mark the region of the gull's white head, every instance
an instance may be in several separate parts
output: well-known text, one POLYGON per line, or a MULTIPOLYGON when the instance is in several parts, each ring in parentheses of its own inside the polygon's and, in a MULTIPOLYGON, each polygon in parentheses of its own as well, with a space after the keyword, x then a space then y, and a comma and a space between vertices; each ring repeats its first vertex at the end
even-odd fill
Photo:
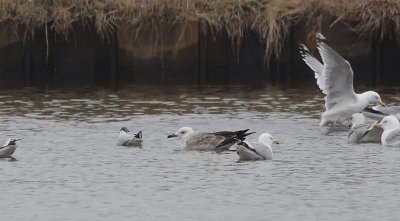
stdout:
POLYGON ((369 105, 378 105, 385 106, 385 105, 382 101, 380 96, 377 92, 371 91, 366 91, 368 92, 364 92, 363 95, 365 96, 369 103, 369 105))
POLYGON ((386 116, 386 117, 382 119, 380 123, 375 124, 374 127, 383 128, 385 130, 389 130, 399 128, 400 126, 399 120, 396 117, 392 116, 386 116))
POLYGON ((168 138, 176 137, 183 138, 187 137, 188 136, 194 132, 192 128, 188 127, 183 127, 179 129, 173 134, 169 135, 168 134, 168 138))
POLYGON ((3 146, 3 147, 12 146, 16 146, 16 141, 22 140, 20 139, 11 139, 9 138, 5 143, 3 146))
POLYGON ((352 126, 353 126, 361 124, 364 124, 365 122, 365 116, 364 118, 363 114, 359 113, 354 113, 352 116, 352 124, 351 122, 352 126))
POLYGON ((267 133, 264 133, 259 136, 258 142, 264 144, 271 147, 272 143, 279 144, 279 143, 272 135, 267 133))

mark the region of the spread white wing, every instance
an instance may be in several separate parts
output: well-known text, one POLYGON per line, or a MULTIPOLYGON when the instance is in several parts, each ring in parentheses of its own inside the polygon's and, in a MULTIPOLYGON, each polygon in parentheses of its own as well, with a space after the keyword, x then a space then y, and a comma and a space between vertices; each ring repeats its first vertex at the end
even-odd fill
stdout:
POLYGON ((323 68, 324 68, 322 63, 316 58, 312 55, 308 48, 303 44, 301 44, 300 47, 300 53, 302 57, 304 62, 313 70, 315 74, 315 78, 317 82, 318 87, 321 89, 324 94, 326 94, 326 92, 324 89, 324 85, 325 84, 321 83, 321 75, 323 68))
POLYGON ((304 61, 315 73, 316 80, 319 87, 325 95, 325 104, 326 110, 333 108, 336 104, 357 102, 356 95, 353 88, 353 72, 349 62, 339 55, 336 51, 331 48, 323 35, 318 32, 317 37, 318 49, 322 59, 323 64, 318 61, 309 51, 304 45, 301 45, 301 53, 304 61))
POLYGON ((320 54, 324 64, 324 67, 321 73, 321 83, 324 91, 326 91, 325 104, 326 110, 330 109, 334 106, 339 103, 356 102, 356 95, 353 88, 353 71, 348 61, 342 57, 331 48, 325 38, 322 34, 318 33, 317 35, 318 47, 320 54))

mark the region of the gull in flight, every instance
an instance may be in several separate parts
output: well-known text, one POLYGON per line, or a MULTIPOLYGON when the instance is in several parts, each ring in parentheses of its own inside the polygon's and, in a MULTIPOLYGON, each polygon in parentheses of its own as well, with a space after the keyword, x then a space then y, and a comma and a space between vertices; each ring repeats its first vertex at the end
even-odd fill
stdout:
POLYGON ((15 151, 17 147, 16 141, 18 141, 21 139, 8 139, 0 149, 0 158, 12 158, 12 156, 11 156, 15 151))
POLYGON ((271 147, 273 143, 278 144, 280 143, 271 135, 267 133, 264 133, 259 136, 258 143, 250 143, 246 141, 241 141, 237 143, 236 151, 239 157, 239 161, 260 160, 272 160, 273 156, 272 148, 271 147))
POLYGON ((142 141, 142 131, 140 131, 136 134, 129 134, 129 129, 128 131, 127 127, 121 127, 119 135, 116 141, 116 145, 119 146, 136 146, 141 147, 142 141))
POLYGON ((380 105, 384 106, 379 94, 373 91, 369 91, 359 94, 355 94, 353 87, 353 71, 348 61, 346 60, 330 47, 326 39, 321 33, 316 34, 317 40, 317 47, 321 56, 323 63, 314 57, 306 46, 302 44, 300 46, 300 52, 304 61, 315 73, 317 84, 325 96, 325 111, 322 115, 321 119, 320 126, 325 126, 330 123, 337 124, 342 124, 352 116, 352 114, 361 112, 369 105, 380 105))
POLYGON ((373 127, 382 128, 384 130, 381 137, 381 141, 382 145, 387 146, 396 147, 400 147, 400 125, 399 121, 396 117, 392 116, 388 116, 384 118, 383 118, 380 123, 376 123, 373 127))
POLYGON ((188 150, 211 151, 221 152, 222 151, 227 150, 234 144, 239 140, 240 141, 245 140, 245 137, 255 132, 246 133, 250 129, 235 131, 231 131, 209 132, 200 132, 196 133, 192 128, 188 127, 182 127, 173 134, 168 135, 168 138, 177 137, 181 139, 182 143, 182 148, 188 150))
POLYGON ((365 118, 363 114, 359 113, 356 113, 352 115, 352 121, 348 136, 348 141, 350 144, 354 144, 368 142, 380 142, 382 133, 383 131, 382 129, 374 128, 373 125, 375 124, 369 125, 368 126, 365 122, 365 118))

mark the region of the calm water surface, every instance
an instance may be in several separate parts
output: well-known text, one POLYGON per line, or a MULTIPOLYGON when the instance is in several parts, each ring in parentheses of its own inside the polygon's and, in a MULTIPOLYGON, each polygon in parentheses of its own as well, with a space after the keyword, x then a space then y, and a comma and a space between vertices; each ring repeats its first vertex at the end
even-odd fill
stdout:
MULTIPOLYGON (((375 144, 347 145, 347 130, 318 127, 319 115, 323 108, 323 96, 314 89, 293 90, 230 88, 185 89, 169 88, 163 90, 152 88, 133 88, 114 92, 66 93, 25 91, 0 91, 0 138, 15 137, 23 139, 14 155, 15 160, 0 160, 0 209, 0 220, 397 220, 400 216, 400 150, 375 144), (199 131, 234 130, 249 128, 258 133, 249 136, 248 140, 256 140, 261 132, 270 132, 282 143, 273 147, 275 154, 273 161, 239 162, 235 152, 214 153, 182 151, 178 140, 166 139, 166 135, 183 126, 190 126, 199 131), (143 129, 144 139, 143 148, 115 147, 114 142, 122 125, 134 131, 143 129)), ((390 104, 400 104, 399 89, 381 90, 384 101, 390 104)))

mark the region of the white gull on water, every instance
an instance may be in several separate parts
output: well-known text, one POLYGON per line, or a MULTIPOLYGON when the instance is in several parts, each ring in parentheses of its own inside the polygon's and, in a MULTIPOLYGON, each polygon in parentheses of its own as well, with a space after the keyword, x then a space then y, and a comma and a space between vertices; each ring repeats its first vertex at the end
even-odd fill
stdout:
POLYGON ((142 131, 140 131, 136 134, 129 134, 129 129, 128 131, 127 127, 121 127, 119 135, 116 141, 116 145, 119 146, 136 146, 141 147, 142 143, 142 131))
POLYGON ((16 141, 21 140, 19 139, 8 139, 0 149, 0 158, 12 158, 12 155, 15 151, 17 147, 16 141))
POLYGON ((228 149, 234 144, 238 141, 242 141, 245 140, 245 137, 255 132, 246 133, 250 129, 235 131, 230 131, 208 132, 202 132, 196 133, 192 128, 188 127, 182 127, 173 134, 168 135, 168 138, 177 137, 181 139, 182 143, 182 148, 187 150, 212 151, 220 152, 228 149))
POLYGON ((351 127, 348 134, 348 142, 351 144, 363 143, 368 142, 375 142, 380 143, 383 130, 379 128, 374 128, 373 126, 374 124, 369 125, 365 123, 365 117, 360 113, 356 113, 352 115, 352 120, 351 127))
POLYGON ((388 116, 384 118, 383 118, 381 122, 375 124, 374 127, 383 128, 383 132, 381 138, 381 143, 386 146, 399 147, 400 147, 400 125, 399 121, 396 117, 392 116, 388 116))
POLYGON ((237 144, 236 151, 239 156, 239 161, 260 160, 272 160, 273 156, 273 152, 271 147, 273 143, 278 144, 280 143, 271 135, 267 133, 264 133, 259 136, 258 143, 252 143, 245 141, 240 142, 237 144))
POLYGON ((385 117, 388 116, 392 115, 400 119, 400 106, 390 106, 386 107, 378 106, 374 106, 372 107, 366 107, 363 111, 363 112, 365 115, 366 116, 371 117, 369 118, 380 120, 385 117))
POLYGON ((325 126, 330 123, 337 124, 342 124, 354 114, 363 111, 368 105, 384 105, 378 93, 373 91, 369 91, 359 94, 355 94, 353 87, 353 71, 349 62, 332 49, 325 38, 321 33, 316 34, 318 47, 323 63, 314 57, 305 45, 300 45, 300 52, 305 63, 314 71, 318 86, 325 95, 325 111, 322 115, 320 126, 325 126))

